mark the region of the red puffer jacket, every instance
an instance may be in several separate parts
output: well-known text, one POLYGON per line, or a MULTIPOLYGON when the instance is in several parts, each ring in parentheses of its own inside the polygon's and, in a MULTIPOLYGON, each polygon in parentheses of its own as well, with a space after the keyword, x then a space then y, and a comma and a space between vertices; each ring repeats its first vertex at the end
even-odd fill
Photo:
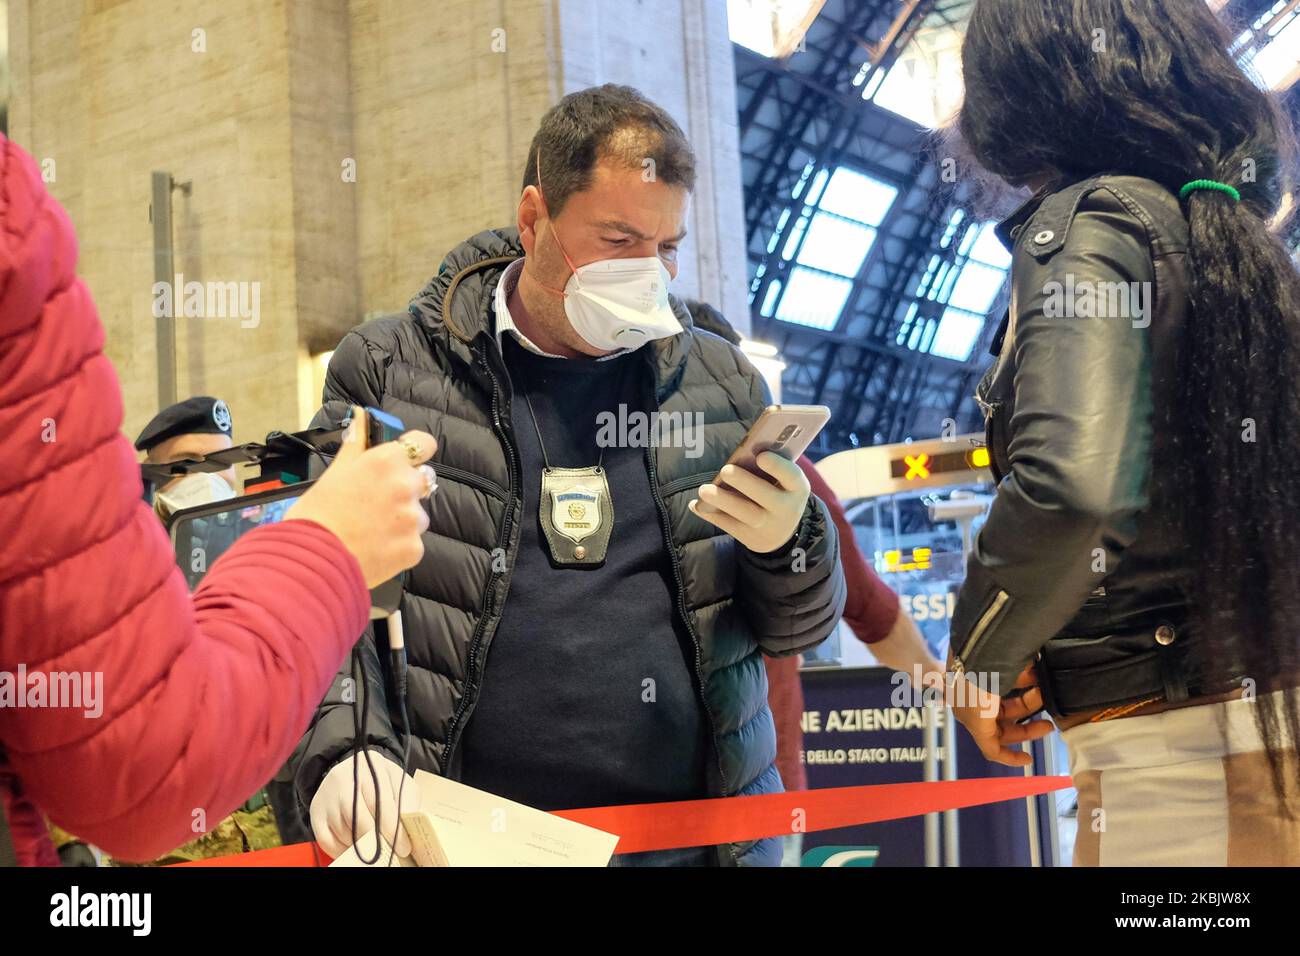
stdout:
POLYGON ((104 333, 88 291, 74 273, 77 244, 65 211, 48 195, 32 158, 0 135, 0 614, 0 794, 11 815, 17 855, 28 864, 53 860, 35 808, 71 832, 123 859, 150 860, 215 824, 267 781, 290 754, 351 645, 366 626, 369 603, 361 568, 334 535, 312 522, 292 521, 251 532, 217 561, 192 598, 156 517, 142 501, 142 484, 132 447, 121 433, 123 409, 118 378, 102 351, 104 333), (37 706, 41 686, 61 688, 61 698, 37 706))

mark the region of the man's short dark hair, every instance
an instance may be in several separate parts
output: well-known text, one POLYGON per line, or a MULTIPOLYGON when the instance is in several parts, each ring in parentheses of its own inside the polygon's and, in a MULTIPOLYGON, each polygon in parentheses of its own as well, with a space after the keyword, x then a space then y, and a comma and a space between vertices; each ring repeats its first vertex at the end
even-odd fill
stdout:
POLYGON ((694 154, 682 130, 668 113, 631 87, 608 84, 571 93, 545 114, 532 142, 523 177, 523 188, 538 185, 538 161, 540 156, 543 195, 550 215, 558 215, 571 195, 589 187, 597 160, 613 157, 630 168, 651 171, 656 180, 693 191, 696 175, 694 154))

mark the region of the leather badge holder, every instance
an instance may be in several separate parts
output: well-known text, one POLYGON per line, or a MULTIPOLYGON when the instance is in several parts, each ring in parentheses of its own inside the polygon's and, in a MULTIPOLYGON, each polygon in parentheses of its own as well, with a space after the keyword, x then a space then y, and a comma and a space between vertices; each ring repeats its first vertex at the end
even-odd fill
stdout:
POLYGON ((614 513, 605 470, 600 466, 585 468, 543 468, 539 514, 540 522, 554 564, 570 566, 600 566, 605 560, 614 522, 614 513))

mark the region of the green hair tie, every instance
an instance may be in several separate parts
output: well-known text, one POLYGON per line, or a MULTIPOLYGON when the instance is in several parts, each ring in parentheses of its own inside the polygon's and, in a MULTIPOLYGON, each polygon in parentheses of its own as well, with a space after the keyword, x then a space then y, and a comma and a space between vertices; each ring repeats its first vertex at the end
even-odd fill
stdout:
POLYGON ((1235 201, 1240 202, 1241 198, 1239 190, 1229 184, 1207 179, 1198 179, 1185 184, 1180 191, 1180 199, 1186 199, 1190 193, 1200 190, 1219 191, 1232 197, 1235 201))

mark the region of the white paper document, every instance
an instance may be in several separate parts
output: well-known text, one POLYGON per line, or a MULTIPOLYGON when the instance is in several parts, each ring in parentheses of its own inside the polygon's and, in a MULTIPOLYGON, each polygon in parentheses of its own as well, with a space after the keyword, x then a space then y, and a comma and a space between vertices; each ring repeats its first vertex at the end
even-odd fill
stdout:
POLYGON ((425 771, 417 771, 414 778, 420 797, 419 810, 402 814, 402 820, 413 842, 416 863, 425 866, 607 866, 619 837, 488 793, 425 771))
MULTIPOLYGON (((417 771, 412 781, 418 793, 418 808, 402 813, 401 821, 412 842, 412 858, 393 865, 444 866, 607 866, 619 837, 476 789, 426 771, 417 771)), ((353 847, 332 865, 362 866, 353 847)), ((373 838, 369 835, 358 841, 366 856, 373 856, 373 838)), ((387 865, 388 849, 385 843, 383 857, 377 865, 387 865)))

